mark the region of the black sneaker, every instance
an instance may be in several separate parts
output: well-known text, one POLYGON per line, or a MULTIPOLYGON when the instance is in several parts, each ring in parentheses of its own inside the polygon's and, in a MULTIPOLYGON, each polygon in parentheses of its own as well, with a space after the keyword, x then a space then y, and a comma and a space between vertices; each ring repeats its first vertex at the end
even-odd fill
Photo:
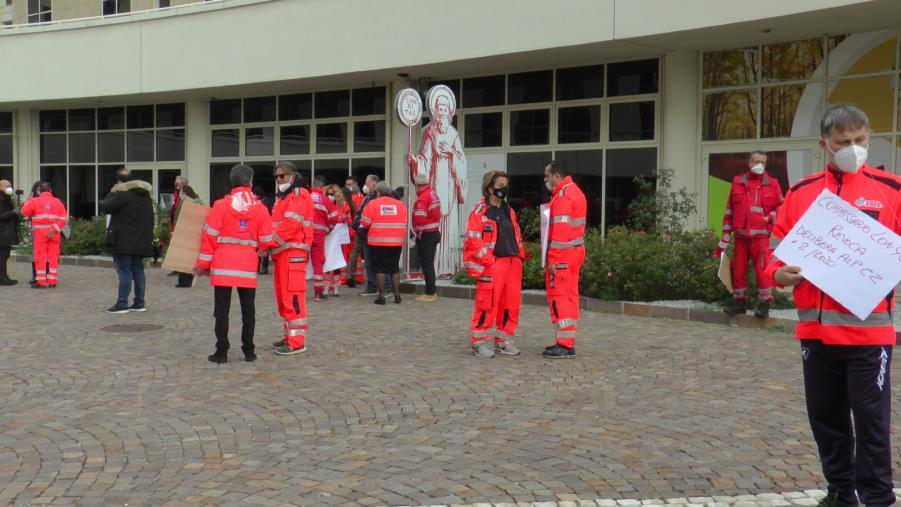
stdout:
POLYGON ((346 284, 348 288, 355 288, 356 286, 356 282, 353 280, 348 280, 346 284))
POLYGON ((245 361, 248 362, 252 362, 256 361, 257 357, 257 355, 253 352, 246 352, 244 353, 245 361))
POLYGON ((134 312, 143 312, 147 311, 145 306, 141 305, 133 305, 127 309, 129 310, 127 311, 134 312))
POLYGON ((860 504, 856 501, 852 502, 848 502, 841 499, 838 492, 830 492, 818 502, 817 507, 856 507, 860 504))
POLYGON ((551 346, 546 348, 542 355, 547 358, 557 359, 562 358, 575 358, 576 354, 574 348, 570 348, 557 344, 551 346))
POLYGON ((120 306, 117 305, 110 308, 106 310, 107 313, 114 314, 120 314, 129 313, 129 309, 128 307, 120 306))
POLYGON ((223 364, 228 362, 227 352, 218 350, 213 354, 208 356, 208 361, 218 364, 223 364))
POLYGON ((374 304, 381 305, 385 305, 386 303, 386 299, 383 297, 379 297, 374 300, 374 304))
POLYGON ((283 340, 285 339, 282 339, 272 343, 272 346, 276 348, 286 344, 287 343, 283 340))
POLYGON ((45 289, 49 288, 45 285, 33 284, 35 285, 31 285, 31 288, 34 289, 45 289))
POLYGON ((0 280, 0 286, 9 286, 16 285, 18 282, 16 280, 8 279, 4 279, 0 280))
POLYGON ((770 302, 758 302, 756 310, 755 309, 754 315, 759 318, 769 318, 770 302))
POLYGON ((737 301, 739 300, 733 300, 733 302, 724 308, 723 311, 726 315, 733 316, 745 313, 747 309, 746 300, 737 301))
POLYGON ((178 272, 172 271, 168 273, 167 276, 171 277, 178 276, 179 274, 178 272))

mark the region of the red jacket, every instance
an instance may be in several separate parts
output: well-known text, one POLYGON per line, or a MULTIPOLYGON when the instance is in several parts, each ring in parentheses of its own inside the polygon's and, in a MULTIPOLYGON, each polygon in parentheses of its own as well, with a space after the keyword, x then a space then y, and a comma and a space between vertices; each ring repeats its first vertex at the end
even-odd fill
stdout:
POLYGON ((314 210, 313 223, 314 234, 319 235, 325 235, 329 233, 337 223, 340 223, 338 211, 333 204, 327 197, 322 189, 314 187, 310 192, 314 210))
POLYGON ((436 192, 427 186, 425 186, 419 193, 413 207, 412 228, 414 233, 418 236, 423 232, 438 231, 441 217, 440 200, 436 192))
POLYGON ((547 255, 547 265, 551 266, 568 262, 567 249, 583 245, 586 222, 587 203, 583 192, 573 181, 571 177, 567 176, 555 187, 550 205, 550 218, 547 255))
POLYGON ((776 219, 777 213, 783 201, 782 192, 777 180, 764 173, 759 176, 749 172, 736 176, 733 180, 723 220, 723 243, 720 248, 729 242, 731 233, 740 238, 751 237, 769 237, 776 219))
MULTIPOLYGON (((901 223, 897 220, 901 215, 901 178, 865 165, 856 173, 848 173, 837 176, 830 170, 822 171, 798 181, 788 192, 775 224, 769 246, 774 249, 806 211, 823 189, 827 188, 895 232, 901 234, 901 223)), ((894 305, 894 293, 890 291, 864 322, 860 320, 836 301, 808 281, 804 280, 792 290, 799 317, 796 333, 797 339, 818 339, 825 344, 840 345, 894 345, 896 340, 892 317, 894 305)), ((773 256, 771 251, 766 273, 771 279, 777 270, 785 264, 773 256)))
POLYGON ((406 221, 407 217, 407 208, 397 199, 387 196, 382 196, 373 200, 366 206, 360 223, 362 228, 368 229, 367 244, 371 246, 386 247, 401 247, 407 235, 406 221))
MULTIPOLYGON (((469 275, 475 278, 480 277, 487 267, 491 266, 496 260, 494 250, 496 243, 498 227, 496 222, 486 217, 490 206, 483 198, 472 210, 467 220, 466 235, 463 252, 463 259, 464 267, 469 275)), ((521 234, 515 211, 509 208, 515 236, 519 251, 519 259, 525 259, 525 251, 522 243, 521 234)))
POLYGON ((38 229, 51 228, 58 232, 65 226, 68 221, 68 215, 65 207, 61 200, 53 196, 52 192, 44 192, 33 198, 28 200, 23 206, 21 211, 23 216, 31 218, 31 223, 32 229, 38 229))
POLYGON ((309 191, 299 187, 278 199, 274 206, 272 214, 273 240, 277 246, 271 252, 275 257, 283 253, 291 257, 308 258, 313 238, 313 204, 309 191))
POLYGON ((210 270, 211 286, 253 288, 257 287, 257 270, 258 260, 257 249, 265 250, 274 245, 271 219, 265 206, 254 197, 249 187, 234 187, 230 194, 215 202, 203 228, 201 249, 196 262, 198 268, 210 270))

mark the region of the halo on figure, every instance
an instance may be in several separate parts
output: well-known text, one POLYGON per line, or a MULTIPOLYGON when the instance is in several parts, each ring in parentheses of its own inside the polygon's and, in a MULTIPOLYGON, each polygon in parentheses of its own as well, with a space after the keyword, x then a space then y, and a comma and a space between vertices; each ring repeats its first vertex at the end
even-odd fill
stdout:
POLYGON ((456 105, 456 99, 451 89, 445 85, 435 85, 428 90, 427 97, 427 102, 432 118, 437 118, 438 102, 441 99, 446 100, 449 110, 449 116, 452 117, 455 115, 456 105))
POLYGON ((395 110, 399 120, 407 127, 411 127, 420 122, 423 109, 422 99, 417 91, 411 88, 406 88, 399 91, 396 96, 395 103, 395 110))

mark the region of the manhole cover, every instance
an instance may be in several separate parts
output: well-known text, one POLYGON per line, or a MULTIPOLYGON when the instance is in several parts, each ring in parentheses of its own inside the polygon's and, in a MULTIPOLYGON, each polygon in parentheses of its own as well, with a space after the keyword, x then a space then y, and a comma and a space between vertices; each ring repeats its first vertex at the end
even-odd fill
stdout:
POLYGON ((151 324, 135 324, 129 325, 122 324, 118 325, 114 325, 101 328, 101 331, 116 333, 133 333, 153 331, 163 329, 163 326, 151 324))

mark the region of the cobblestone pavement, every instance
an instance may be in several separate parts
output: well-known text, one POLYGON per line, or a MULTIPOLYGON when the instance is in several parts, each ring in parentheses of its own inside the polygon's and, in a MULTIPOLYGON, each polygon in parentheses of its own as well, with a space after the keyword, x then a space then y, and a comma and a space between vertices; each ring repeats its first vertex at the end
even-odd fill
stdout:
MULTIPOLYGON (((797 344, 789 335, 686 322, 585 313, 575 361, 546 361, 538 355, 552 334, 545 308, 524 306, 520 339, 523 356, 480 360, 469 355, 466 331, 471 310, 470 301, 445 299, 436 304, 415 303, 408 295, 402 304, 380 307, 348 290, 339 298, 309 305, 313 331, 307 356, 275 358, 268 349, 279 330, 268 276, 257 293, 257 363, 241 362, 237 297, 233 304, 231 364, 215 366, 204 359, 212 350, 212 292, 206 284, 184 291, 160 270, 148 270, 148 313, 110 316, 103 311, 114 303, 116 282, 112 269, 62 266, 60 288, 35 292, 24 284, 0 290, 0 502, 99 505, 417 505, 532 502, 586 502, 598 499, 680 499, 692 503, 712 503, 720 495, 751 502, 741 495, 812 490, 823 486, 804 411, 797 344), (160 324, 161 330, 130 333, 110 325, 160 324)), ((901 430, 893 436, 896 477, 901 473, 901 430)), ((27 281, 28 264, 10 263, 14 277, 27 281)), ((901 420, 897 399, 893 417, 901 420)))

